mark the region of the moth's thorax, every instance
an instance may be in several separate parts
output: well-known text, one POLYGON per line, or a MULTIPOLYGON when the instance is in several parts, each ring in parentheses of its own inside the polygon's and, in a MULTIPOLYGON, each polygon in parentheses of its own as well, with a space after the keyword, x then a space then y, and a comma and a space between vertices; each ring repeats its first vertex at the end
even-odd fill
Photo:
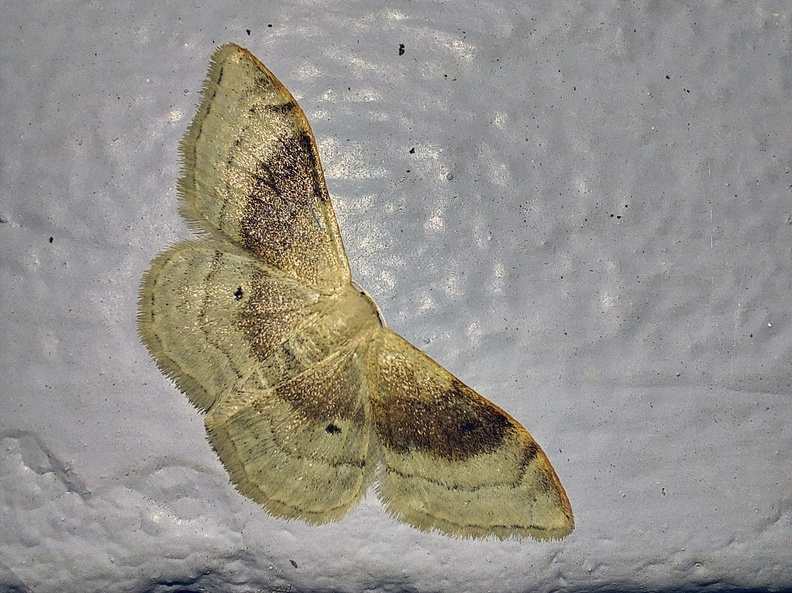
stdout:
POLYGON ((343 341, 355 339, 363 333, 382 326, 376 303, 365 293, 360 291, 352 285, 348 285, 326 297, 323 307, 327 307, 328 312, 332 309, 332 314, 326 315, 328 328, 343 341))

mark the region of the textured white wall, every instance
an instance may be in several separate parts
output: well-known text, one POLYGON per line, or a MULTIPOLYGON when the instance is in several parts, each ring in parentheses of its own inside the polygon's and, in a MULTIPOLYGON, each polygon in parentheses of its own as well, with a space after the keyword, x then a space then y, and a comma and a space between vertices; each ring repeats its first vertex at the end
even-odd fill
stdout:
POLYGON ((12 3, 0 20, 0 435, 0 586, 9 591, 396 591, 520 591, 655 590, 792 587, 792 259, 792 9, 787 2, 718 3, 696 10, 678 2, 561 2, 256 2, 219 3, 12 3), (373 496, 340 524, 316 527, 273 519, 234 490, 204 438, 201 418, 157 370, 135 334, 138 282, 151 257, 188 233, 176 212, 177 144, 194 112, 210 53, 226 40, 246 45, 292 90, 313 124, 355 277, 378 301, 392 327, 522 422, 547 451, 572 501, 578 528, 563 542, 459 541, 416 531, 388 518, 373 496))

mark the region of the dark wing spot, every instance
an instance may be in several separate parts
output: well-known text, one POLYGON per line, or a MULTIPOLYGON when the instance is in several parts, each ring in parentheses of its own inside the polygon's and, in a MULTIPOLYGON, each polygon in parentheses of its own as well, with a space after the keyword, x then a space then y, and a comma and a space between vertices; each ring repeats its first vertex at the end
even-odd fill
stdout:
POLYGON ((476 420, 472 419, 465 419, 460 426, 460 429, 463 434, 467 434, 474 433, 480 425, 476 420))
POLYGON ((325 429, 326 432, 330 434, 336 434, 341 433, 341 429, 333 423, 329 423, 325 429))
POLYGON ((234 292, 234 296, 237 301, 242 300, 243 296, 243 291, 241 287, 238 287, 236 291, 234 292))

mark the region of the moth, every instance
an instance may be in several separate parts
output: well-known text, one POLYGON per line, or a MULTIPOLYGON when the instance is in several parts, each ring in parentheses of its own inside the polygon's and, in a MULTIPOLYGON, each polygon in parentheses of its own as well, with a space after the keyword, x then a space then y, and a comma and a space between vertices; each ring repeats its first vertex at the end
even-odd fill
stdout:
POLYGON ((574 528, 569 500, 549 460, 531 436, 515 419, 462 383, 425 354, 382 325, 373 299, 354 285, 323 174, 317 147, 306 117, 287 89, 247 49, 228 43, 214 52, 198 110, 180 146, 183 166, 178 185, 182 214, 198 236, 178 243, 156 257, 142 279, 138 318, 140 337, 160 368, 204 415, 208 438, 238 490, 275 516, 317 524, 339 520, 360 501, 372 484, 388 514, 419 529, 460 537, 507 537, 561 538, 574 528))

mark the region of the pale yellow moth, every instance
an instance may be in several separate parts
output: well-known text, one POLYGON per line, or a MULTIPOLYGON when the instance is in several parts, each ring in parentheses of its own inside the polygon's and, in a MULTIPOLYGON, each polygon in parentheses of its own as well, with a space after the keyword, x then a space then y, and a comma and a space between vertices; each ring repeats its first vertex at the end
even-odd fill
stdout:
POLYGON ((231 43, 214 51, 200 106, 182 142, 183 171, 178 184, 182 215, 201 236, 175 245, 157 257, 143 278, 139 306, 139 332, 159 367, 205 415, 208 437, 239 491, 263 506, 272 515, 316 524, 339 520, 362 499, 371 483, 389 514, 418 528, 461 537, 508 537, 561 538, 574 528, 569 500, 544 452, 520 424, 382 324, 373 301, 354 286, 314 140, 306 117, 286 88, 248 51, 231 43))

